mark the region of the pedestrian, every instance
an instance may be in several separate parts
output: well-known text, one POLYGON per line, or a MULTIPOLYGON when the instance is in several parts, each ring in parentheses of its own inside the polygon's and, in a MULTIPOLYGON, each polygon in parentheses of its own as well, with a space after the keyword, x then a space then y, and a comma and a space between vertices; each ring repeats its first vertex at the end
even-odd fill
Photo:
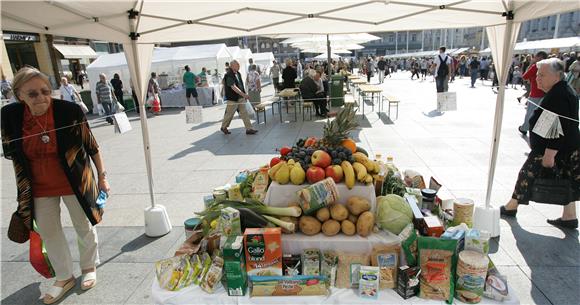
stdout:
POLYGON ((512 76, 512 88, 516 88, 516 84, 517 85, 523 86, 522 79, 522 74, 520 70, 519 66, 515 66, 514 69, 512 76))
POLYGON ((485 58, 487 57, 483 57, 480 62, 480 78, 483 82, 483 80, 487 80, 488 76, 489 68, 489 61, 485 58))
POLYGON ((206 68, 204 67, 202 67, 202 71, 198 74, 196 79, 197 83, 198 86, 203 88, 204 87, 208 87, 207 72, 206 68))
POLYGON ((112 88, 108 83, 105 74, 101 73, 99 76, 99 82, 97 82, 95 90, 97 98, 98 104, 102 105, 105 114, 105 118, 108 123, 114 125, 112 117, 115 111, 117 101, 112 88))
POLYGON ((459 70, 460 79, 467 75, 467 59, 465 55, 462 55, 460 58, 459 69, 460 71, 459 70))
POLYGON ((67 77, 62 77, 61 80, 61 85, 59 89, 60 93, 60 99, 63 100, 70 102, 74 102, 79 101, 81 100, 80 96, 72 84, 69 83, 67 77))
POLYGON ((261 102, 261 86, 260 75, 257 71, 257 66, 252 63, 247 74, 246 83, 248 90, 249 100, 253 107, 258 106, 261 102))
POLYGON ((0 87, 1 97, 3 99, 10 99, 12 96, 12 87, 11 82, 7 80, 5 75, 2 72, 1 77, 0 87))
POLYGON ((420 80, 419 69, 419 65, 416 60, 413 60, 411 64, 411 71, 412 73, 411 80, 413 80, 413 78, 416 74, 418 80, 419 78, 420 80))
POLYGON ((530 93, 528 99, 527 108, 523 124, 518 127, 519 132, 525 136, 530 129, 529 126, 530 126, 529 121, 534 112, 544 95, 544 91, 541 90, 537 85, 536 78, 538 69, 535 63, 548 58, 548 54, 543 51, 539 51, 532 60, 532 64, 526 73, 524 73, 522 77, 526 80, 530 82, 530 93))
POLYGON ((300 85, 300 89, 302 97, 305 102, 312 102, 315 108, 316 116, 325 118, 328 117, 328 110, 326 106, 327 102, 326 100, 326 96, 322 79, 322 72, 318 70, 311 69, 308 76, 303 80, 300 85))
POLYGON ((365 72, 367 77, 367 83, 371 84, 370 83, 371 79, 373 75, 373 66, 371 58, 368 58, 366 64, 365 68, 365 72))
POLYGON ((115 73, 112 80, 110 81, 113 88, 116 99, 117 99, 125 109, 127 108, 124 102, 123 93, 123 82, 122 82, 118 73, 115 73))
POLYGON ((283 70, 282 73, 283 85, 284 89, 291 88, 295 88, 295 81, 297 77, 297 72, 295 68, 293 67, 293 63, 291 59, 287 59, 289 60, 286 60, 286 66, 283 70))
POLYGON ((478 74, 480 67, 480 62, 478 61, 476 56, 473 56, 469 63, 469 68, 471 80, 471 88, 475 88, 474 85, 477 79, 478 74))
POLYGON ((78 75, 78 79, 77 81, 78 83, 81 87, 81 89, 84 89, 84 81, 86 77, 85 73, 84 71, 80 71, 78 75))
POLYGON ((156 115, 161 111, 161 107, 162 103, 160 97, 159 98, 160 88, 157 80, 157 76, 156 72, 152 72, 151 77, 148 83, 147 98, 148 102, 151 98, 152 99, 151 112, 155 115, 156 115), (155 105, 155 100, 159 101, 159 105, 155 105))
MULTIPOLYGON (((580 96, 580 54, 579 54, 575 61, 572 62, 568 68, 569 69, 568 74, 566 79, 569 85, 574 89, 576 93, 580 96)), ((575 55, 574 51, 571 54, 575 55)))
POLYGON ((563 202, 564 206, 561 218, 547 220, 548 223, 558 227, 574 229, 578 227, 578 221, 576 213, 575 201, 580 200, 580 133, 578 121, 578 99, 575 93, 564 80, 565 63, 557 58, 552 58, 539 61, 535 64, 537 71, 537 87, 545 93, 541 107, 535 110, 530 120, 532 130, 544 111, 549 111, 557 115, 563 132, 556 138, 544 138, 534 132, 530 133, 530 140, 531 152, 520 170, 512 198, 506 205, 500 208, 501 215, 515 218, 519 204, 525 205, 529 203, 530 197, 535 180, 542 172, 553 171, 563 180, 569 180, 571 184, 568 191, 573 195, 570 202, 563 202))
POLYGON ((252 129, 252 125, 246 109, 246 101, 251 97, 246 93, 241 75, 239 71, 240 66, 236 59, 230 62, 228 73, 224 76, 224 88, 227 104, 221 128, 220 130, 227 135, 231 133, 228 128, 237 109, 246 129, 246 134, 251 135, 255 134, 259 131, 252 129))
POLYGON ((280 85, 279 81, 280 75, 280 67, 278 63, 274 59, 272 67, 270 69, 269 74, 272 79, 272 81, 274 88, 274 92, 277 93, 280 89, 280 85))
POLYGON ((18 208, 13 216, 21 223, 22 235, 33 229, 33 220, 36 225, 35 231, 40 235, 49 260, 54 271, 56 280, 48 289, 43 298, 44 304, 51 304, 61 300, 66 293, 75 287, 76 281, 73 272, 73 261, 61 222, 61 198, 68 210, 77 236, 80 255, 81 289, 86 290, 93 288, 97 283, 96 266, 99 262, 97 233, 95 227, 102 219, 103 209, 95 204, 100 190, 106 193, 110 191, 105 168, 98 146, 83 112, 78 105, 50 97, 52 93, 49 78, 35 68, 25 67, 18 71, 14 78, 13 87, 17 101, 1 108, 1 133, 4 157, 12 161, 15 173, 18 196, 18 208), (97 178, 95 181, 91 160, 97 171, 97 178))
POLYGON ((422 80, 426 80, 428 64, 427 60, 425 58, 421 58, 420 60, 420 64, 421 76, 422 80))
POLYGON ((439 54, 435 57, 434 62, 435 66, 434 75, 436 83, 437 92, 448 92, 448 83, 452 66, 452 58, 445 53, 446 47, 443 46, 439 48, 439 54))
POLYGON ((377 64, 379 79, 379 83, 384 83, 385 73, 386 68, 387 70, 387 64, 384 58, 381 56, 377 64))
POLYGON ((300 59, 298 59, 296 60, 296 64, 297 78, 298 78, 302 79, 304 75, 303 74, 303 67, 301 62, 300 59))
POLYGON ((192 71, 191 73, 191 68, 187 65, 184 67, 185 71, 182 77, 183 84, 185 88, 186 92, 186 99, 189 106, 191 106, 191 98, 192 96, 195 100, 195 104, 199 106, 200 104, 198 98, 198 93, 196 89, 196 76, 192 71))

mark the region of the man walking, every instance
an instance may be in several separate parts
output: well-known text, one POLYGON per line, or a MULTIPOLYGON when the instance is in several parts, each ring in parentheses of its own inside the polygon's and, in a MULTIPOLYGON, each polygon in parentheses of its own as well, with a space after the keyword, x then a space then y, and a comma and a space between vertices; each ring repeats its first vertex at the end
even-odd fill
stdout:
POLYGON ((106 76, 103 72, 99 76, 100 81, 96 85, 96 94, 98 103, 102 105, 105 112, 106 120, 109 124, 114 125, 113 121, 112 116, 114 112, 113 110, 114 105, 116 106, 117 101, 112 88, 107 82, 106 76))
POLYGON ((227 128, 228 128, 237 109, 246 129, 246 134, 252 135, 257 133, 257 130, 252 129, 252 125, 246 110, 246 100, 250 98, 248 94, 245 91, 241 75, 239 72, 240 65, 236 59, 230 62, 228 73, 224 76, 224 83, 225 97, 227 102, 226 110, 220 131, 227 135, 231 133, 227 128))
POLYGON ((192 95, 196 101, 196 105, 199 105, 198 94, 196 88, 196 77, 194 73, 193 73, 188 65, 185 66, 185 71, 186 71, 183 76, 183 83, 185 87, 186 91, 186 97, 188 105, 191 106, 191 102, 190 101, 192 95))
POLYGON ((477 79, 479 69, 480 65, 480 62, 478 61, 476 56, 473 56, 468 65, 469 67, 471 79, 471 87, 469 88, 475 88, 474 85, 477 79))
POLYGON ((434 62, 435 66, 435 70, 434 75, 435 76, 437 92, 448 92, 448 83, 451 69, 452 65, 452 61, 451 57, 446 54, 445 55, 446 47, 443 46, 439 48, 439 55, 435 57, 434 62))
POLYGON ((384 81, 385 75, 385 71, 387 63, 382 56, 381 56, 377 64, 379 76, 379 83, 383 83, 384 81))
POLYGON ((279 90, 279 83, 280 71, 280 67, 276 61, 274 59, 273 64, 273 65, 271 68, 269 73, 272 79, 273 84, 275 92, 278 92, 279 90))
POLYGON ((538 71, 536 64, 537 62, 548 58, 548 54, 543 51, 539 51, 532 60, 532 64, 522 77, 526 80, 530 82, 530 93, 528 99, 527 108, 523 124, 517 128, 525 136, 529 130, 529 121, 541 100, 544 96, 544 92, 538 88, 536 80, 537 71, 538 71))

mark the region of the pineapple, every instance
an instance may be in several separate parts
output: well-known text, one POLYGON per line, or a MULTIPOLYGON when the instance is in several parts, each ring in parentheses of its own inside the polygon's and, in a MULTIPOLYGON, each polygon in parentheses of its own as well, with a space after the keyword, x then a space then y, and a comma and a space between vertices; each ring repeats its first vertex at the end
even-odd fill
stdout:
POLYGON ((343 108, 337 113, 336 117, 333 121, 328 120, 323 129, 323 137, 322 141, 325 146, 339 146, 343 140, 348 138, 351 131, 357 127, 359 127, 355 117, 355 113, 352 105, 348 105, 343 108))

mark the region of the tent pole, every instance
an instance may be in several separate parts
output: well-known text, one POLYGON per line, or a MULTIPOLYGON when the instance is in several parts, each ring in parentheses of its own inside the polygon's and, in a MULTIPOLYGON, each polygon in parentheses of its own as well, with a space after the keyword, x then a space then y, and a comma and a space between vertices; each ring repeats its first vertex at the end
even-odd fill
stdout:
MULTIPOLYGON (((326 36, 327 42, 327 57, 328 63, 327 68, 328 78, 330 78, 331 74, 331 46, 329 38, 329 37, 328 33, 326 36)), ((329 89, 330 91, 330 87, 329 85, 329 89)))

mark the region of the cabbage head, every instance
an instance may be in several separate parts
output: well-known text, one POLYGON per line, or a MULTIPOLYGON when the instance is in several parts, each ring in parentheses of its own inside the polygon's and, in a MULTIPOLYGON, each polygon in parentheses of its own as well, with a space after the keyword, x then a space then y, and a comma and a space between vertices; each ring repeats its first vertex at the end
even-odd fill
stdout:
POLYGON ((389 195, 377 197, 376 222, 378 226, 382 229, 390 231, 391 233, 398 234, 413 220, 413 213, 411 208, 405 200, 400 195, 390 194, 389 195))

